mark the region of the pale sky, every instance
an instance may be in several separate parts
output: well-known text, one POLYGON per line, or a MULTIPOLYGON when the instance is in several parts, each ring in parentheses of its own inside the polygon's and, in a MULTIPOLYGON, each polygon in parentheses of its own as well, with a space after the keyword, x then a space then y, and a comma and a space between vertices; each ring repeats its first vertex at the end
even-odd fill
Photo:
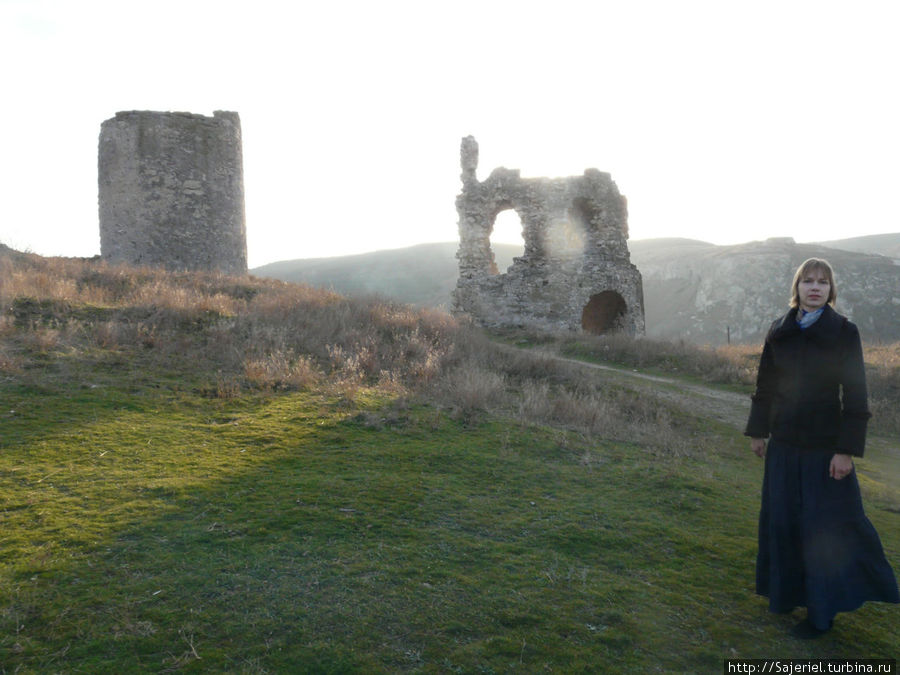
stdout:
POLYGON ((208 0, 0 0, 0 57, 3 67, 0 243, 45 255, 90 256, 100 252, 97 204, 97 145, 101 122, 122 110, 237 111, 242 121, 248 254, 251 267, 278 260, 348 254, 456 239, 460 138, 471 133, 480 143, 479 179, 498 166, 521 169, 523 176, 577 176, 590 166, 610 173, 629 203, 630 238, 688 237, 726 245, 781 235, 811 241, 900 231, 900 4, 891 0, 818 1, 640 0, 380 0, 295 2, 208 0))

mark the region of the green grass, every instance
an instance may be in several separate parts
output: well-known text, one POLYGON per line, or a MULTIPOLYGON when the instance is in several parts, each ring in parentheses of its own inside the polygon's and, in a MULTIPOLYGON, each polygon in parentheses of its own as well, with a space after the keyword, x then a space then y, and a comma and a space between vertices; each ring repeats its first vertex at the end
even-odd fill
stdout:
MULTIPOLYGON (((786 631, 800 616, 771 616, 753 590, 756 525, 762 466, 741 435, 676 386, 626 378, 492 346, 483 336, 443 315, 260 280, 109 267, 98 262, 0 255, 0 608, 0 673, 294 673, 721 672, 724 658, 895 657, 900 638, 896 607, 873 604, 838 618, 835 631, 815 643, 795 642, 786 631)), ((874 438, 858 469, 869 512, 895 568, 900 567, 900 452, 895 437, 874 438)), ((628 368, 659 369, 682 380, 709 369, 682 345, 621 342, 616 349, 638 349, 628 368)), ((547 345, 543 338, 526 336, 524 345, 547 345)))
MULTIPOLYGON (((896 657, 900 636, 897 608, 872 604, 838 619, 835 632, 812 644, 794 642, 785 632, 796 618, 768 615, 764 600, 752 595, 756 516, 761 467, 736 431, 709 423, 702 444, 717 451, 705 457, 665 458, 639 447, 488 416, 467 424, 427 405, 402 406, 375 391, 361 390, 353 399, 316 392, 255 392, 221 399, 191 373, 155 369, 122 355, 96 354, 96 360, 67 365, 64 357, 47 358, 46 373, 0 382, 0 673, 270 672, 275 673, 464 672, 721 672, 723 658, 896 657)), ((893 466, 879 463, 884 450, 860 465, 875 487, 867 506, 896 570, 900 554, 900 528, 893 466)))

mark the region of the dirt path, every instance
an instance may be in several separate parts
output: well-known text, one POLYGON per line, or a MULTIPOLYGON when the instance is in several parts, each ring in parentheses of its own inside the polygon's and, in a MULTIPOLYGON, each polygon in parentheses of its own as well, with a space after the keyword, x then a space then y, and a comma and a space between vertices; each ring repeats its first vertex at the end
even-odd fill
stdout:
POLYGON ((750 397, 746 395, 682 381, 676 378, 651 375, 624 368, 592 363, 560 356, 550 352, 544 352, 558 360, 584 367, 602 370, 622 380, 636 383, 642 380, 654 383, 652 390, 654 395, 662 397, 695 414, 699 413, 743 430, 746 423, 750 407, 750 397))
MULTIPOLYGON (((567 358, 545 350, 547 355, 555 359, 583 367, 601 370, 629 386, 640 388, 642 382, 646 382, 646 390, 654 396, 661 397, 690 412, 723 422, 743 431, 750 408, 750 399, 748 395, 685 382, 677 378, 651 375, 624 368, 598 364, 567 358)), ((862 476, 867 497, 875 500, 879 507, 894 513, 900 513, 900 492, 895 477, 900 475, 900 443, 895 437, 870 435, 868 436, 866 459, 857 461, 857 468, 862 476)))

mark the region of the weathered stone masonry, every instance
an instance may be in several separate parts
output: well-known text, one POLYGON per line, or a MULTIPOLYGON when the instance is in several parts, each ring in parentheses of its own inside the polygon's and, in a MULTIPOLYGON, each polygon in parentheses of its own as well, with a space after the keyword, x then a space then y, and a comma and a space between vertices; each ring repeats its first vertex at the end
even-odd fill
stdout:
POLYGON ((541 178, 522 179, 519 171, 497 167, 483 183, 477 180, 478 146, 473 136, 462 139, 461 156, 463 190, 457 199, 460 241, 458 253, 459 277, 453 296, 454 311, 470 315, 483 326, 532 327, 546 330, 581 329, 594 333, 621 332, 632 335, 645 333, 641 274, 631 262, 627 242, 627 205, 609 174, 590 168, 581 176, 555 179, 541 178), (513 208, 522 220, 525 249, 505 274, 499 274, 489 240, 498 213, 513 208))
POLYGON ((162 267, 174 270, 214 270, 234 274, 246 274, 247 263, 240 119, 237 113, 216 111, 212 117, 187 113, 133 111, 120 113, 102 123, 99 144, 99 203, 101 255, 107 261, 162 267))

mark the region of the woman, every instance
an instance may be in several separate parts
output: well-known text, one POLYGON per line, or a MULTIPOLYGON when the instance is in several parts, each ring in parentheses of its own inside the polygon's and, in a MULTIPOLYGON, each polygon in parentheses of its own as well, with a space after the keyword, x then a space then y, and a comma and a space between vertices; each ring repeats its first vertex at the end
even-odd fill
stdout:
POLYGON ((832 268, 826 260, 811 258, 800 265, 793 279, 790 311, 772 324, 765 341, 745 435, 750 436, 752 452, 765 459, 757 564, 757 593, 768 597, 770 612, 789 613, 797 606, 806 606, 808 616, 791 631, 799 638, 816 638, 831 629, 835 613, 854 610, 867 601, 900 602, 897 584, 876 532, 864 513, 852 457, 862 457, 869 414, 861 343, 856 326, 832 308, 837 295, 832 268))

